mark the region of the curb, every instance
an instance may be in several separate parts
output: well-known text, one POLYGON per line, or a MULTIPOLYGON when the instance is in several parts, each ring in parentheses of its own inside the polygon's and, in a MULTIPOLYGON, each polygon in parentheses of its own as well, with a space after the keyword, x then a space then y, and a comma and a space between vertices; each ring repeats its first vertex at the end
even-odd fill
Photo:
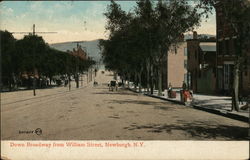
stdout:
MULTIPOLYGON (((223 112, 219 110, 216 110, 208 108, 195 105, 191 105, 192 108, 204 111, 215 114, 229 118, 236 120, 242 121, 243 122, 250 123, 250 119, 247 117, 243 116, 228 112, 228 111, 223 112)), ((186 103, 175 100, 168 99, 161 97, 159 97, 157 96, 144 93, 143 95, 149 96, 150 97, 159 99, 163 100, 168 101, 182 105, 186 105, 184 104, 186 103)), ((126 88, 129 90, 136 93, 140 93, 136 91, 131 89, 132 88, 126 88)))
POLYGON ((185 105, 185 103, 180 101, 168 99, 161 97, 160 97, 153 95, 148 94, 144 94, 144 95, 155 98, 168 101, 179 104, 184 105, 185 105))
POLYGON ((223 112, 219 110, 209 109, 211 108, 202 107, 194 105, 193 104, 193 108, 196 109, 204 111, 215 114, 223 116, 229 118, 240 121, 248 123, 250 122, 250 119, 247 117, 243 116, 228 112, 228 111, 223 112))

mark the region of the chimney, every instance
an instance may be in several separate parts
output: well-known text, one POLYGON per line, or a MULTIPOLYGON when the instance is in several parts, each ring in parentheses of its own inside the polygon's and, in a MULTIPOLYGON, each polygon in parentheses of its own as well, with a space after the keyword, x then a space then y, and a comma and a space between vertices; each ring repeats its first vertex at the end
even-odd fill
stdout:
POLYGON ((194 31, 193 34, 193 39, 197 39, 198 36, 196 31, 194 31))

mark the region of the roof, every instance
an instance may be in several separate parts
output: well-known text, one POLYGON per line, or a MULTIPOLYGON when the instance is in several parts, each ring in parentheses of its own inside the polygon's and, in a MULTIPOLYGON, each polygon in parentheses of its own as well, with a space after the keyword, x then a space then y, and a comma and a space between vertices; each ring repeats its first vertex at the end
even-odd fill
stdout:
POLYGON ((216 52, 216 45, 200 45, 201 50, 204 52, 216 52))
POLYGON ((74 56, 80 57, 82 59, 87 59, 87 55, 85 51, 80 47, 78 47, 76 51, 74 47, 73 50, 74 51, 69 51, 70 54, 74 56))

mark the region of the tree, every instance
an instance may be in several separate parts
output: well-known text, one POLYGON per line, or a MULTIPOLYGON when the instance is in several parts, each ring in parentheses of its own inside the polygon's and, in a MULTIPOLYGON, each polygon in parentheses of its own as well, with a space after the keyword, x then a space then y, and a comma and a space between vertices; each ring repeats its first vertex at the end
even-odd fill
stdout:
MULTIPOLYGON (((121 77, 126 77, 125 74, 129 77, 133 77, 135 82, 139 84, 139 91, 141 91, 142 86, 142 73, 145 68, 145 59, 147 52, 147 45, 144 44, 148 40, 145 33, 147 33, 143 25, 142 24, 143 18, 140 18, 139 14, 143 14, 141 10, 140 12, 138 7, 138 11, 136 14, 128 13, 127 14, 121 10, 120 6, 113 1, 111 3, 108 7, 108 12, 105 13, 106 18, 107 16, 108 22, 106 28, 108 30, 111 32, 108 40, 104 41, 104 40, 100 42, 100 45, 104 46, 104 49, 102 53, 104 58, 104 62, 107 68, 111 69, 123 76, 121 77)), ((139 3, 143 4, 143 1, 140 1, 139 3)))
POLYGON ((1 78, 2 76, 1 88, 2 90, 3 85, 7 85, 6 84, 9 86, 9 90, 12 90, 13 84, 15 84, 17 80, 18 72, 18 66, 19 60, 18 62, 18 57, 15 51, 15 44, 16 40, 15 39, 11 33, 7 31, 0 31, 1 43, 1 64, 2 68, 1 69, 1 78))
MULTIPOLYGON (((120 72, 125 72, 129 75, 133 76, 135 82, 138 82, 139 86, 139 92, 141 89, 143 71, 146 71, 147 87, 149 92, 150 72, 153 76, 158 75, 158 95, 162 95, 162 74, 163 60, 167 59, 167 54, 169 50, 170 46, 178 42, 180 36, 187 31, 191 30, 194 26, 199 24, 200 20, 200 15, 196 9, 191 7, 183 0, 173 0, 169 2, 165 2, 159 1, 156 7, 153 6, 150 0, 139 0, 133 13, 127 13, 121 10, 120 6, 113 1, 111 3, 108 7, 108 11, 104 14, 108 19, 106 28, 110 33, 109 40, 100 42, 104 47, 103 54, 106 65, 110 67, 110 69, 116 70, 120 72), (157 70, 157 73, 156 73, 152 70, 157 70)), ((153 90, 151 84, 151 92, 153 90)), ((151 81, 152 83, 152 76, 151 81)))
MULTIPOLYGON (((78 61, 79 71, 77 72, 82 73, 95 63, 93 60, 87 59, 80 59, 79 57, 75 57, 66 52, 59 51, 49 47, 45 42, 42 37, 35 35, 26 35, 23 39, 15 40, 11 33, 5 31, 1 31, 1 46, 2 52, 1 56, 2 64, 3 86, 8 85, 10 90, 15 86, 20 82, 25 81, 24 74, 25 72, 28 77, 28 79, 26 84, 29 88, 31 85, 31 79, 34 82, 39 82, 40 86, 42 81, 48 78, 51 80, 53 76, 65 77, 63 76, 66 75, 70 76, 76 74, 76 61, 78 61)), ((35 83, 33 83, 34 87, 35 90, 35 83)))
POLYGON ((151 92, 153 95, 153 84, 149 82, 152 82, 152 77, 150 77, 150 70, 152 67, 153 51, 156 45, 155 40, 153 40, 153 35, 155 27, 155 16, 156 16, 154 11, 153 8, 151 1, 149 0, 143 1, 145 0, 141 0, 137 2, 137 7, 135 10, 137 16, 140 23, 138 26, 140 27, 140 41, 139 41, 141 45, 140 45, 142 50, 144 54, 144 60, 146 71, 146 75, 147 91, 149 94, 149 88, 151 88, 151 92))
POLYGON ((101 40, 99 45, 103 47, 102 54, 104 63, 106 64, 106 68, 118 73, 118 72, 122 74, 123 75, 127 72, 129 72, 130 63, 128 63, 129 59, 128 59, 130 51, 129 53, 129 43, 128 37, 129 37, 127 33, 129 24, 132 18, 132 14, 126 14, 126 12, 122 11, 120 6, 113 1, 111 1, 111 3, 107 8, 107 12, 105 13, 104 14, 108 20, 106 26, 106 31, 107 29, 110 33, 109 38, 108 40, 101 40))
POLYGON ((161 95, 162 87, 162 66, 164 58, 167 63, 168 61, 168 55, 167 55, 170 48, 173 44, 176 45, 176 44, 179 40, 181 35, 188 31, 192 31, 194 26, 198 26, 200 22, 200 15, 197 10, 197 9, 191 6, 184 0, 171 0, 173 1, 163 3, 162 1, 159 1, 156 8, 157 21, 156 22, 157 26, 156 27, 156 32, 158 43, 158 51, 154 53, 156 54, 155 56, 154 63, 157 64, 158 76, 158 95, 161 95))
POLYGON ((43 55, 44 57, 46 45, 44 41, 41 37, 34 35, 27 35, 22 39, 17 41, 17 52, 20 57, 22 57, 21 64, 22 71, 32 72, 34 77, 34 70, 38 70, 38 73, 41 69, 42 63, 44 63, 42 60, 43 55))

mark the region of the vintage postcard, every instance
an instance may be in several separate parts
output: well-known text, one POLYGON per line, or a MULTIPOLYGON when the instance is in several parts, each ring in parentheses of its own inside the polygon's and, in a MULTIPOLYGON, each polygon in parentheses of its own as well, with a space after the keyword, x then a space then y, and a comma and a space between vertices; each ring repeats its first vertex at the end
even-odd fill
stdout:
POLYGON ((1 160, 48 160, 131 159, 178 159, 235 159, 244 160, 249 159, 249 137, 250 73, 250 22, 250 0, 171 0, 159 1, 155 0, 115 1, 0 1, 1 63, 1 160))

